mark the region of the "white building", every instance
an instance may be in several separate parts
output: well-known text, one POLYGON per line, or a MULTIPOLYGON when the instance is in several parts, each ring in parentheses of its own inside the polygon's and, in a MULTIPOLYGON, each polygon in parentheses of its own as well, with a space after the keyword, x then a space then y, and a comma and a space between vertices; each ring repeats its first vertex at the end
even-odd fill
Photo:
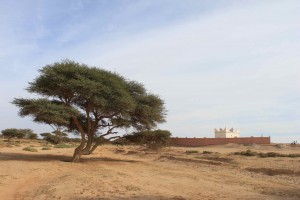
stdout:
POLYGON ((224 129, 220 128, 219 130, 217 129, 215 129, 215 138, 236 138, 240 137, 240 131, 239 129, 235 130, 233 128, 229 129, 225 127, 224 129))

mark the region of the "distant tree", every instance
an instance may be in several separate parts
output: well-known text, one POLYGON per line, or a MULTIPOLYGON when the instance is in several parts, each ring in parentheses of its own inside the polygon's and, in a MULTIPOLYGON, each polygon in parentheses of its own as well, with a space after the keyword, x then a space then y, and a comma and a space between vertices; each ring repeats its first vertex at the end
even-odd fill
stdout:
POLYGON ((75 149, 72 161, 75 162, 79 161, 81 155, 92 153, 99 144, 100 139, 95 140, 95 134, 101 129, 103 133, 96 138, 101 138, 117 133, 115 130, 125 128, 133 128, 137 130, 149 130, 157 126, 157 124, 165 121, 165 113, 164 102, 156 95, 151 94, 147 92, 143 85, 134 81, 130 81, 115 73, 102 69, 92 67, 69 60, 63 60, 63 61, 48 65, 40 70, 40 75, 34 81, 29 83, 28 92, 35 93, 40 95, 44 98, 32 99, 26 99, 20 98, 14 99, 13 103, 20 108, 19 116, 32 116, 34 120, 39 123, 44 123, 66 128, 70 131, 81 134, 81 144, 75 149))
POLYGON ((23 137, 26 135, 20 135, 19 131, 17 130, 19 129, 12 128, 3 130, 2 131, 3 138, 4 137, 8 139, 9 142, 11 138, 18 137, 23 137))
POLYGON ((37 134, 34 133, 33 130, 29 129, 18 129, 18 130, 22 136, 23 135, 25 136, 23 137, 29 139, 37 137, 37 134))
POLYGON ((128 141, 134 144, 143 145, 147 146, 147 147, 152 149, 156 149, 169 145, 171 134, 169 131, 165 130, 156 130, 154 131, 147 131, 135 132, 131 134, 124 135, 124 138, 128 141))
POLYGON ((2 131, 2 135, 7 138, 8 138, 9 142, 11 138, 22 138, 35 139, 37 138, 37 134, 33 133, 34 132, 30 129, 22 129, 11 128, 3 130, 2 131))
POLYGON ((51 143, 52 144, 59 144, 61 141, 61 139, 53 134, 51 133, 41 133, 43 134, 39 134, 43 137, 43 141, 44 140, 51 143))
POLYGON ((30 139, 36 140, 37 138, 38 140, 38 135, 34 133, 31 134, 27 137, 30 139))
POLYGON ((68 137, 67 138, 68 134, 58 129, 56 130, 51 133, 43 133, 39 134, 43 137, 43 140, 45 140, 53 144, 58 144, 62 142, 68 142, 70 141, 68 137))

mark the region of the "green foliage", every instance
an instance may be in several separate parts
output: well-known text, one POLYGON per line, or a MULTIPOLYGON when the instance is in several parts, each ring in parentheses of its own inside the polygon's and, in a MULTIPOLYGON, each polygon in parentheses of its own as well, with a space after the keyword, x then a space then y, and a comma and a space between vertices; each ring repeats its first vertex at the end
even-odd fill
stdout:
MULTIPOLYGON (((148 93, 142 84, 132 81, 128 81, 121 76, 115 73, 94 67, 90 68, 87 65, 68 60, 45 66, 40 72, 40 76, 33 81, 27 89, 30 93, 36 93, 49 98, 33 99, 16 99, 12 102, 20 108, 19 114, 22 116, 30 115, 34 117, 34 121, 61 126, 65 126, 69 128, 70 124, 70 117, 74 116, 79 117, 80 109, 102 115, 107 115, 111 116, 110 121, 121 126, 133 126, 140 129, 146 128, 148 129, 156 126, 156 123, 164 122, 165 111, 163 102, 158 96, 148 93)), ((83 117, 86 119, 86 115, 83 117)))
POLYGON ((8 129, 2 130, 2 135, 7 138, 9 139, 15 137, 20 138, 24 138, 25 136, 25 135, 22 131, 21 133, 18 129, 10 128, 12 129, 8 129))
POLYGON ((68 126, 70 122, 70 117, 77 114, 77 110, 70 108, 72 107, 67 107, 62 103, 58 101, 54 100, 50 100, 45 98, 37 99, 25 99, 22 98, 18 99, 14 99, 13 104, 14 104, 21 108, 19 114, 19 115, 23 117, 26 116, 32 116, 35 122, 42 123, 50 124, 54 124, 58 126, 68 126))
POLYGON ((46 140, 46 141, 51 143, 52 144, 57 144, 61 142, 61 139, 58 137, 50 133, 42 133, 41 136, 43 136, 43 139, 46 140))
POLYGON ((36 152, 38 152, 38 150, 32 147, 26 147, 22 149, 25 151, 36 152))
POLYGON ((33 133, 34 132, 30 129, 19 129, 12 128, 8 129, 2 130, 2 135, 10 140, 12 138, 22 138, 35 139, 37 138, 37 134, 33 133))
POLYGON ((68 142, 72 141, 67 137, 66 138, 67 134, 59 130, 57 130, 52 133, 43 133, 39 135, 43 136, 43 139, 52 144, 58 144, 62 142, 68 142))
POLYGON ((130 142, 134 144, 144 145, 150 148, 158 148, 166 146, 169 144, 171 134, 169 131, 165 130, 157 130, 153 131, 147 131, 135 132, 131 134, 124 135, 124 138, 130 142))
POLYGON ((34 134, 30 134, 28 138, 31 139, 37 139, 38 138, 37 134, 33 133, 34 134))

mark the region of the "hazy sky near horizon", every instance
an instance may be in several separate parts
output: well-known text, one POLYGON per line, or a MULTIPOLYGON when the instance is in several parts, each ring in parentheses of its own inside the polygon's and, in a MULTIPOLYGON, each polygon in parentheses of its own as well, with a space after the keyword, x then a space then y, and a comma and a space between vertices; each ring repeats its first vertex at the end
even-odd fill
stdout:
POLYGON ((241 136, 271 136, 273 142, 285 142, 300 141, 300 1, 296 0, 219 0, 162 0, 83 0, 54 0, 50 1, 36 0, 26 1, 0 0, 0 119, 0 130, 7 128, 30 128, 39 133, 51 130, 50 126, 34 124, 29 117, 24 118, 18 117, 18 109, 10 103, 15 97, 33 97, 24 90, 38 74, 37 70, 46 65, 66 58, 117 72, 125 77, 143 83, 148 90, 164 99, 168 111, 167 122, 158 128, 170 130, 176 137, 214 137, 214 128, 227 126, 241 129, 241 136))

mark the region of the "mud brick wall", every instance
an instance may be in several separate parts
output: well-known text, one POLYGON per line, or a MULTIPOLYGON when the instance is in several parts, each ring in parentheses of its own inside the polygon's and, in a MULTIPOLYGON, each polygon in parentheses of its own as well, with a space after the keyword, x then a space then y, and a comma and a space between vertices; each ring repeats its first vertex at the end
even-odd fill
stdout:
POLYGON ((270 144, 270 137, 244 137, 240 138, 171 138, 171 145, 177 146, 190 147, 195 147, 211 145, 219 145, 231 143, 242 144, 270 144))

